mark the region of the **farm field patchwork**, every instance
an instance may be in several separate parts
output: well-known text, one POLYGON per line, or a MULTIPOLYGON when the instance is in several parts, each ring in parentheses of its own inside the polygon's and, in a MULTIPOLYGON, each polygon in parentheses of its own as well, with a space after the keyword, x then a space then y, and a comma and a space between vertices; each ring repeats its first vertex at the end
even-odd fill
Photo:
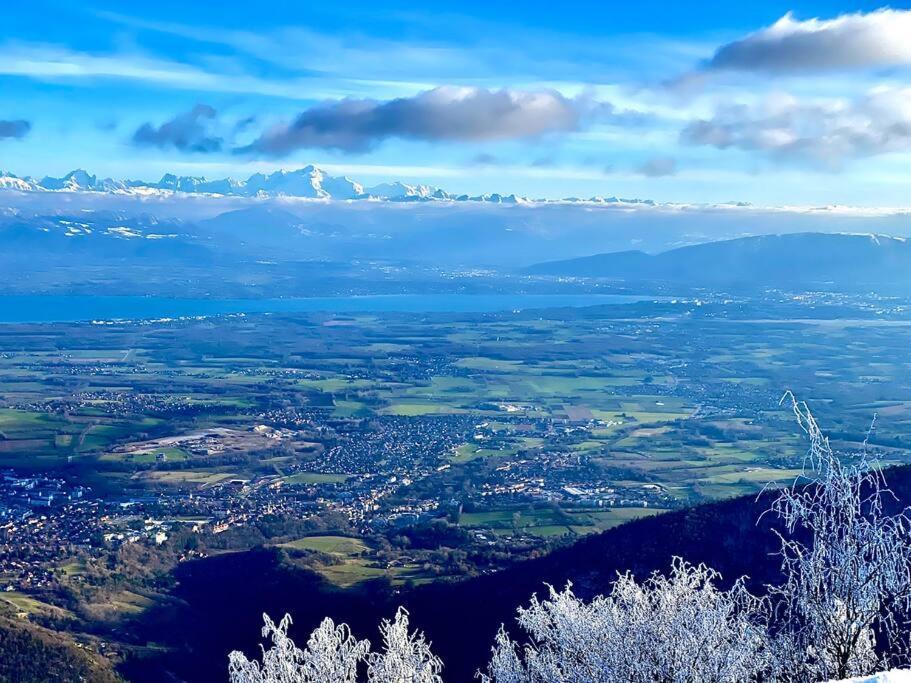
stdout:
MULTIPOLYGON (((832 430, 834 443, 859 448, 875 412, 878 426, 869 443, 886 464, 908 462, 911 390, 904 378, 911 367, 909 326, 881 321, 835 325, 807 314, 802 304, 786 301, 743 307, 641 304, 623 307, 493 314, 265 315, 151 323, 7 325, 0 327, 0 467, 54 476, 106 500, 158 510, 149 529, 128 515, 105 534, 114 539, 137 534, 165 538, 178 527, 228 531, 219 545, 275 514, 332 519, 325 526, 347 538, 388 537, 394 548, 373 544, 319 569, 340 585, 383 576, 399 582, 463 572, 464 559, 430 573, 408 548, 417 541, 422 559, 440 540, 404 540, 412 527, 445 518, 467 535, 459 542, 510 548, 557 543, 681 505, 753 492, 796 477, 805 451, 789 411, 777 403, 785 389, 797 386, 832 430), (171 520, 160 534, 155 519, 171 520)), ((277 546, 300 551, 327 541, 298 533, 277 546)))

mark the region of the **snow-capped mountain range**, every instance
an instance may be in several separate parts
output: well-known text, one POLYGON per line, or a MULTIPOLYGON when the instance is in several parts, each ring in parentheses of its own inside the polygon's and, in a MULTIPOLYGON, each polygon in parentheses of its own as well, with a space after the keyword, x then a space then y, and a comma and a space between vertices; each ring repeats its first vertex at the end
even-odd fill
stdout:
MULTIPOLYGON (((399 181, 383 183, 369 187, 346 176, 332 176, 312 165, 290 171, 280 170, 269 174, 257 173, 244 180, 229 178, 211 180, 203 177, 166 174, 157 182, 100 178, 81 169, 73 171, 60 178, 46 177, 41 179, 17 176, 0 170, 0 190, 24 192, 89 192, 143 196, 179 193, 220 196, 257 197, 285 197, 326 200, 366 200, 399 202, 468 201, 501 204, 525 204, 543 200, 534 200, 513 194, 490 193, 474 196, 454 194, 433 186, 408 184, 399 181)), ((595 197, 585 200, 571 198, 562 201, 581 201, 601 203, 623 203, 652 204, 651 200, 623 199, 612 197, 595 197)))

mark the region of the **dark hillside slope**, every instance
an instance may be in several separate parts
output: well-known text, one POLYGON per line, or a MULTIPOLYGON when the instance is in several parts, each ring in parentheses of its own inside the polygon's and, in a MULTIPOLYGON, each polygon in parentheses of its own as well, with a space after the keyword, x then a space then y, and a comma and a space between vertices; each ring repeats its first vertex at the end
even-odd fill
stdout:
POLYGON ((599 254, 581 258, 536 264, 526 269, 526 274, 617 279, 627 281, 661 281, 703 286, 761 287, 798 285, 850 289, 872 285, 887 285, 893 290, 907 291, 911 286, 911 242, 904 239, 875 235, 808 233, 767 235, 713 242, 679 248, 653 255, 632 251, 599 254))
MULTIPOLYGON (((704 562, 721 572, 726 583, 747 574, 751 589, 757 592, 778 578, 777 544, 770 530, 771 516, 758 520, 770 501, 744 497, 639 520, 585 539, 540 559, 525 562, 499 573, 462 582, 433 584, 408 591, 395 590, 383 582, 373 582, 348 591, 331 588, 317 576, 282 564, 280 553, 268 550, 215 557, 181 566, 177 595, 187 604, 183 609, 158 614, 156 619, 141 626, 144 637, 192 651, 192 657, 177 652, 154 662, 135 663, 125 671, 133 681, 161 680, 168 670, 189 681, 218 680, 226 668, 227 652, 240 647, 255 656, 263 611, 277 617, 288 611, 294 618, 292 634, 300 644, 325 615, 349 623, 357 636, 375 639, 378 620, 391 617, 398 604, 408 607, 414 626, 424 630, 445 663, 445 681, 472 681, 474 672, 486 662, 493 638, 501 622, 514 627, 515 609, 527 603, 532 593, 546 591, 545 583, 560 587, 571 580, 578 595, 588 597, 609 591, 617 572, 629 570, 642 577, 656 570, 665 571, 675 555, 694 563, 704 562)), ((911 504, 911 466, 889 470, 888 480, 898 497, 897 505, 911 504)))
POLYGON ((109 662, 87 650, 78 648, 70 641, 56 634, 19 619, 0 617, 0 683, 74 683, 88 681, 95 683, 115 683, 120 679, 111 671, 109 662))

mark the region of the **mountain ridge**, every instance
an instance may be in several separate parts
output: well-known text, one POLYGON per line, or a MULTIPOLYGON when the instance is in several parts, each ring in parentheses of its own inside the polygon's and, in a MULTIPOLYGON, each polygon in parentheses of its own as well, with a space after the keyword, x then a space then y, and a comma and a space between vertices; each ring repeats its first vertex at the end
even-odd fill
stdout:
POLYGON ((640 251, 619 251, 538 263, 521 270, 526 275, 626 280, 680 282, 700 285, 778 285, 822 283, 883 284, 900 285, 911 271, 911 242, 904 238, 874 233, 837 233, 800 232, 783 234, 756 235, 684 246, 653 254, 640 251))
POLYGON ((181 176, 166 172, 159 181, 100 178, 82 169, 76 169, 60 177, 46 176, 40 179, 0 170, 0 191, 33 192, 89 192, 138 196, 151 195, 186 194, 237 197, 257 197, 270 198, 285 197, 320 200, 365 200, 399 202, 469 201, 497 204, 526 204, 550 201, 619 204, 654 205, 652 200, 597 196, 586 199, 572 197, 559 200, 532 199, 524 196, 492 192, 473 195, 452 193, 432 185, 406 183, 401 181, 383 182, 369 187, 347 176, 333 176, 312 164, 291 171, 282 169, 268 174, 254 173, 245 180, 230 178, 210 179, 203 176, 181 176))

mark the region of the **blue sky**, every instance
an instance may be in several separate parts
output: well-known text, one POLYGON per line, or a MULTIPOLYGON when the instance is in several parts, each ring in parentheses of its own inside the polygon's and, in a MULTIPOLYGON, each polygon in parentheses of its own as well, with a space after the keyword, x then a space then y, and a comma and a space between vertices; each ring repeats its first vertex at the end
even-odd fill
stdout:
POLYGON ((192 3, 165 1, 153 3, 32 2, 5 9, 0 29, 0 167, 20 175, 58 175, 79 166, 104 176, 152 179, 165 172, 216 177, 316 164, 370 183, 393 179, 426 182, 459 192, 499 191, 546 197, 621 195, 679 202, 747 201, 771 205, 848 204, 867 206, 907 206, 911 148, 911 17, 907 4, 816 2, 561 2, 357 3, 246 2, 192 3))

